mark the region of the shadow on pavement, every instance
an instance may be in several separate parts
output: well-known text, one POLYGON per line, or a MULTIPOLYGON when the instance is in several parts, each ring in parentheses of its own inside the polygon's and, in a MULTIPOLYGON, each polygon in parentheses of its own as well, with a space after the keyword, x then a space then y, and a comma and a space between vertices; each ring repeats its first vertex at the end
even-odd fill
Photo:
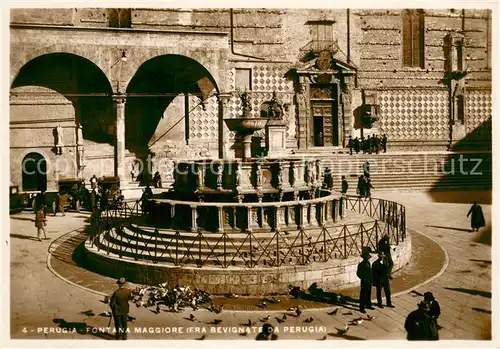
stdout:
MULTIPOLYGON (((446 203, 463 204, 472 204, 474 200, 477 200, 479 204, 491 205, 492 199, 492 193, 489 189, 484 191, 476 191, 472 192, 462 191, 451 191, 435 192, 435 191, 428 193, 432 198, 434 202, 446 203)), ((467 213, 465 211, 464 215, 467 213)))
POLYGON ((441 229, 453 230, 458 231, 471 232, 471 229, 467 229, 451 227, 440 226, 430 225, 426 225, 426 227, 431 227, 441 229))
POLYGON ((91 326, 89 326, 83 322, 68 322, 60 318, 56 318, 52 321, 60 326, 59 327, 66 330, 71 331, 75 330, 78 334, 82 335, 86 335, 88 334, 98 338, 105 339, 113 340, 116 338, 110 333, 105 333, 98 331, 92 329, 95 329, 91 326))
POLYGON ((492 294, 491 292, 482 291, 478 290, 469 289, 461 288, 457 288, 443 287, 446 289, 459 292, 465 293, 473 295, 476 295, 487 298, 491 298, 492 294))
POLYGON ((17 234, 10 234, 11 239, 12 238, 15 238, 25 240, 31 240, 39 242, 37 238, 33 236, 29 236, 17 234))
POLYGON ((491 225, 489 225, 480 232, 482 234, 474 239, 475 242, 491 246, 492 242, 491 231, 491 225))
POLYGON ((338 333, 328 333, 328 335, 334 337, 343 338, 347 340, 366 340, 363 338, 349 335, 343 334, 345 335, 336 334, 338 333))
POLYGON ((35 222, 35 219, 33 219, 28 217, 12 216, 11 214, 10 219, 17 220, 28 221, 35 222))
POLYGON ((492 314, 492 311, 490 310, 488 310, 480 308, 470 308, 473 310, 481 313, 492 314))
POLYGON ((492 261, 488 260, 472 259, 468 259, 471 261, 481 263, 492 264, 492 261))

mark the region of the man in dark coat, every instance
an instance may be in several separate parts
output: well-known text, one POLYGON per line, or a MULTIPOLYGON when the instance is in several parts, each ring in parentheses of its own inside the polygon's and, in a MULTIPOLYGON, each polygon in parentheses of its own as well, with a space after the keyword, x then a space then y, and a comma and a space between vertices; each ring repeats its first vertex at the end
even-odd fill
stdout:
POLYGON ((340 208, 340 212, 341 218, 344 218, 345 216, 345 211, 344 213, 345 208, 345 204, 347 192, 349 186, 345 176, 342 176, 341 191, 340 208))
POLYGON ((373 278, 370 261, 370 255, 368 250, 364 249, 362 255, 363 261, 358 264, 357 271, 357 277, 361 280, 360 285, 360 295, 359 299, 360 311, 362 313, 366 313, 365 309, 374 309, 371 304, 371 292, 372 288, 373 278))
POLYGON ((110 301, 110 305, 115 323, 116 335, 117 340, 121 339, 126 340, 127 338, 127 326, 129 307, 129 301, 132 296, 131 291, 125 287, 126 282, 125 278, 121 277, 117 282, 119 287, 113 294, 110 301))
POLYGON ((389 235, 385 233, 378 243, 378 252, 383 252, 385 256, 385 262, 387 263, 388 267, 389 279, 393 278, 391 274, 392 272, 393 264, 394 264, 392 259, 391 252, 391 248, 390 244, 389 235))
POLYGON ((384 153, 386 153, 387 147, 386 149, 387 143, 387 138, 386 134, 383 134, 383 136, 381 142, 382 148, 384 153))
POLYGON ((407 332, 407 340, 415 340, 417 341, 428 340, 429 336, 429 318, 426 312, 428 311, 427 305, 423 302, 418 303, 418 309, 410 313, 407 317, 405 321, 405 328, 407 332))
POLYGON ((256 340, 277 340, 278 336, 274 333, 274 327, 271 325, 273 324, 265 323, 262 328, 262 332, 261 332, 256 336, 256 340))
POLYGON ((360 149, 360 141, 358 137, 357 136, 354 140, 354 149, 357 154, 359 153, 360 149))
POLYGON ((478 201, 474 201, 474 203, 471 207, 467 215, 468 218, 470 214, 471 216, 471 223, 472 231, 478 231, 479 229, 480 228, 485 226, 485 221, 481 206, 476 202, 478 201))
POLYGON ((371 189, 374 189, 373 184, 372 186, 371 181, 369 177, 365 176, 364 175, 363 181, 364 179, 365 197, 366 198, 372 197, 371 196, 371 189))
POLYGON ((369 179, 370 175, 370 164, 368 160, 363 164, 363 172, 364 176, 368 177, 369 179))
POLYGON ((354 142, 351 135, 349 136, 348 145, 350 153, 351 156, 352 154, 353 149, 354 145, 354 142))
POLYGON ((382 302, 382 298, 381 294, 383 288, 385 294, 387 306, 393 308, 391 300, 391 294, 389 278, 389 268, 386 262, 384 262, 385 256, 383 252, 379 252, 377 260, 373 263, 372 268, 373 278, 373 282, 376 287, 377 301, 377 305, 379 308, 383 308, 382 302))
POLYGON ((426 303, 426 313, 429 318, 429 333, 428 340, 439 340, 438 328, 437 319, 440 315, 440 308, 439 304, 435 299, 431 292, 424 292, 424 303, 426 303))
POLYGON ((365 197, 365 183, 364 176, 362 175, 358 177, 357 194, 362 197, 365 197))

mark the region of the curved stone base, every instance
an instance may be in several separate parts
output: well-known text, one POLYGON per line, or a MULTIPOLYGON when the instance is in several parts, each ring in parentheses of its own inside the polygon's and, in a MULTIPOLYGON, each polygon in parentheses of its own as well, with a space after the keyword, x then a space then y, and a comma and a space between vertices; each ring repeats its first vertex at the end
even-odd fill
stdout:
MULTIPOLYGON (((312 283, 317 282, 319 287, 327 289, 341 289, 351 287, 360 283, 356 275, 357 267, 362 258, 333 259, 325 263, 315 263, 305 266, 270 268, 242 268, 238 267, 218 268, 205 267, 201 268, 173 266, 173 265, 141 261, 109 255, 103 250, 99 251, 86 242, 85 247, 85 266, 95 271, 115 278, 124 277, 135 283, 155 285, 166 282, 173 285, 181 285, 204 290, 213 294, 219 294, 234 293, 242 295, 266 295, 274 293, 281 294, 288 293, 290 285, 308 288, 312 283)), ((397 271, 407 264, 411 258, 411 238, 408 233, 405 240, 397 245, 392 253, 394 264, 393 271, 397 271)), ((377 259, 376 255, 372 255, 371 262, 377 259)))

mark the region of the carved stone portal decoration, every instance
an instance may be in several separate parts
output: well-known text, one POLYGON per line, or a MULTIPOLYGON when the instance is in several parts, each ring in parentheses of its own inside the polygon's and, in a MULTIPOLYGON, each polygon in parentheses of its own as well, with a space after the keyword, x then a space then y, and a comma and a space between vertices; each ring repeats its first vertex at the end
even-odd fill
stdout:
POLYGON ((61 155, 63 152, 64 143, 63 142, 63 129, 59 123, 55 129, 56 139, 55 146, 57 155, 61 155))
POLYGON ((331 67, 332 53, 327 50, 323 50, 319 55, 316 61, 317 68, 323 71, 329 70, 331 67))
POLYGON ((323 87, 311 86, 310 92, 311 98, 318 99, 331 99, 332 97, 332 89, 330 86, 326 87, 323 87))

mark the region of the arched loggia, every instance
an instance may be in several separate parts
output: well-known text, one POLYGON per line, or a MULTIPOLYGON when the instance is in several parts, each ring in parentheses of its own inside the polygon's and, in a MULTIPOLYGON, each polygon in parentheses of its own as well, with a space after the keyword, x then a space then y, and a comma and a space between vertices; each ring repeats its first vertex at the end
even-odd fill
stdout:
POLYGON ((163 55, 150 59, 141 65, 127 87, 126 120, 126 148, 142 155, 148 154, 148 147, 153 142, 164 136, 168 138, 169 127, 161 128, 161 122, 165 115, 166 110, 176 98, 185 98, 184 108, 175 113, 176 120, 169 120, 169 125, 184 125, 185 137, 189 138, 189 111, 193 106, 188 106, 188 96, 193 95, 198 96, 198 103, 214 98, 218 91, 217 85, 213 77, 204 66, 195 60, 185 56, 177 55, 163 55))
POLYGON ((112 89, 107 77, 97 65, 87 59, 77 55, 68 53, 52 53, 33 58, 21 68, 11 86, 11 94, 18 95, 27 94, 37 99, 43 99, 46 92, 41 92, 29 87, 45 87, 62 95, 73 104, 76 123, 81 123, 83 127, 83 138, 94 142, 114 144, 114 139, 112 126, 116 118, 116 113, 114 109, 112 98, 112 89))

